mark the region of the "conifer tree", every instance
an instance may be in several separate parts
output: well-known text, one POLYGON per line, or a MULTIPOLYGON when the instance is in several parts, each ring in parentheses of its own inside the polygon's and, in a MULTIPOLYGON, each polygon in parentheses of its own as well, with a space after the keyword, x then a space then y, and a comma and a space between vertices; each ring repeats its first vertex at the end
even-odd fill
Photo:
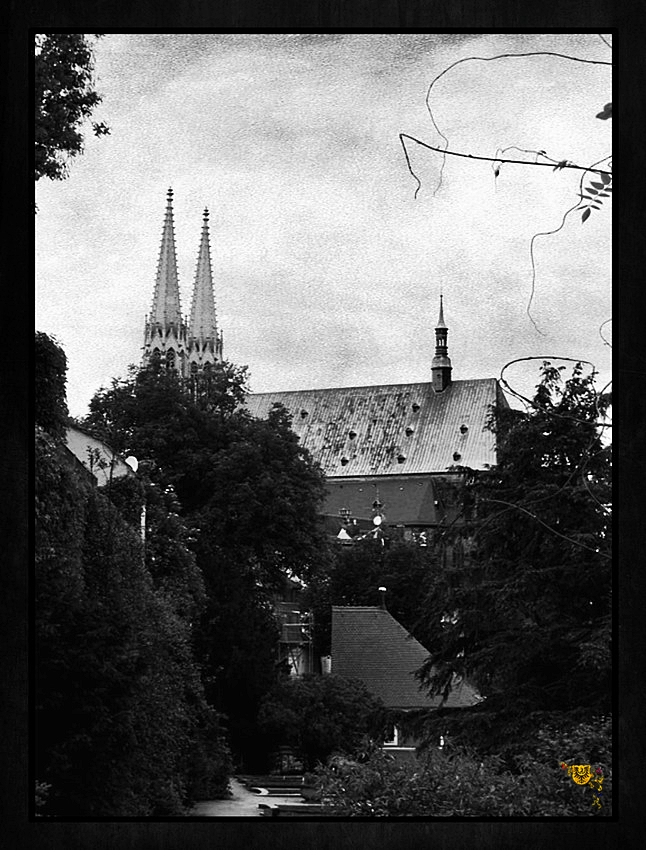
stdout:
MULTIPOLYGON (((498 465, 473 477, 468 488, 477 505, 470 527, 472 550, 465 560, 433 573, 425 607, 425 643, 432 654, 422 676, 435 694, 448 690, 455 673, 467 676, 486 698, 474 711, 462 715, 462 734, 469 730, 474 743, 501 746, 517 740, 543 718, 556 717, 563 721, 608 712, 611 704, 611 597, 610 446, 603 441, 600 429, 611 398, 596 392, 593 375, 584 375, 581 364, 576 365, 570 378, 564 381, 560 370, 545 361, 530 410, 502 410, 491 424, 498 439, 498 465)), ((446 724, 446 718, 438 716, 432 726, 446 724)))

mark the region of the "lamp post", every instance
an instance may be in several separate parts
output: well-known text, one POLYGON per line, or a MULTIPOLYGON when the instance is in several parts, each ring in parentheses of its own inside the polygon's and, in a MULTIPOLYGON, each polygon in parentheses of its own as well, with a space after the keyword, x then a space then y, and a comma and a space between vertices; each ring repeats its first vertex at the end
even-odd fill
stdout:
POLYGON ((150 479, 147 474, 146 470, 154 463, 149 459, 142 459, 140 462, 133 454, 125 459, 125 463, 136 473, 140 469, 140 475, 143 487, 143 496, 140 520, 140 534, 142 542, 144 562, 145 562, 146 528, 147 507, 146 494, 146 486, 150 483, 150 479))

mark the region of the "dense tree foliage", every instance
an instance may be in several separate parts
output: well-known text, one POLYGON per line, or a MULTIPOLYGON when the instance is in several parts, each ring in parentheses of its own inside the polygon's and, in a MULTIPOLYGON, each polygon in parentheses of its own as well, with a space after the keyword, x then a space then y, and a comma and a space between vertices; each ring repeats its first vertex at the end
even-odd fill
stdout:
POLYGON ((227 782, 228 756, 216 718, 205 702, 198 669, 192 657, 190 624, 181 616, 173 594, 157 584, 145 566, 139 532, 124 520, 115 506, 67 458, 66 452, 39 428, 36 443, 36 527, 35 638, 36 778, 49 787, 41 813, 74 816, 143 816, 157 814, 181 814, 200 785, 192 764, 196 755, 210 750, 209 781, 223 792, 227 782), (203 741, 207 727, 212 741, 203 741))
POLYGON ((461 747, 447 746, 430 750, 414 761, 397 764, 387 752, 375 748, 366 758, 354 760, 333 758, 328 765, 317 770, 317 785, 325 810, 334 815, 357 817, 417 816, 422 817, 584 817, 612 815, 612 768, 611 749, 612 727, 610 718, 604 717, 596 721, 578 724, 568 735, 544 728, 538 735, 535 752, 519 754, 511 768, 500 755, 480 755, 461 747), (577 786, 568 775, 562 764, 590 764, 594 772, 595 782, 577 786))
POLYGON ((68 414, 66 399, 66 382, 67 360, 64 351, 54 339, 45 333, 37 332, 35 338, 34 379, 36 423, 52 436, 59 439, 64 437, 68 414))
POLYGON ((259 714, 259 726, 264 735, 277 745, 290 745, 302 756, 308 770, 325 761, 333 753, 352 754, 358 750, 368 735, 378 737, 382 734, 385 718, 385 709, 382 703, 368 691, 362 682, 331 675, 307 674, 299 677, 284 677, 264 698, 259 714))
MULTIPOLYGON (((93 47, 89 37, 80 33, 61 32, 36 35, 34 67, 35 117, 35 178, 62 179, 66 177, 69 159, 83 151, 83 137, 80 129, 83 121, 89 117, 102 98, 94 89, 93 47)), ((104 124, 95 122, 92 126, 95 135, 104 135, 110 131, 104 124)))
POLYGON ((329 655, 331 638, 331 605, 379 605, 382 599, 377 588, 386 587, 386 602, 389 612, 411 633, 416 636, 416 628, 423 610, 421 605, 430 575, 438 563, 438 553, 433 549, 391 537, 389 529, 385 528, 386 544, 372 538, 359 540, 350 546, 337 545, 330 560, 313 576, 304 594, 305 603, 313 610, 315 626, 314 637, 316 655, 329 655))
POLYGON ((498 467, 479 474, 472 485, 479 509, 470 526, 472 549, 469 557, 433 574, 425 604, 425 643, 432 652, 433 671, 429 663, 423 671, 434 692, 443 692, 455 673, 467 676, 487 699, 476 708, 451 719, 438 714, 429 722, 436 740, 438 728, 457 723, 463 736, 494 749, 511 747, 551 718, 559 718, 564 729, 580 718, 609 711, 611 695, 610 447, 601 440, 600 426, 610 399, 595 392, 594 375, 585 376, 579 363, 565 382, 559 369, 545 363, 531 410, 502 410, 492 425, 498 438, 498 467))
POLYGON ((111 388, 99 391, 90 403, 90 414, 83 424, 119 451, 152 461, 152 478, 160 477, 173 486, 188 518, 230 552, 235 549, 240 562, 252 563, 259 579, 266 585, 279 584, 286 574, 308 575, 320 561, 326 542, 317 513, 323 496, 323 476, 291 430, 289 417, 283 408, 276 407, 265 421, 251 418, 241 405, 245 392, 246 371, 226 363, 215 369, 209 393, 192 398, 175 374, 154 366, 134 373, 127 381, 114 382, 111 388))
POLYGON ((281 671, 278 648, 278 626, 271 603, 288 576, 314 574, 326 557, 326 543, 318 512, 323 493, 323 477, 290 429, 290 420, 283 408, 275 408, 266 420, 254 420, 241 405, 245 392, 245 370, 224 363, 215 370, 210 383, 188 388, 177 376, 153 365, 96 394, 90 405, 90 413, 84 425, 119 450, 146 461, 147 477, 160 489, 171 487, 182 507, 180 513, 205 584, 206 606, 195 628, 195 644, 204 675, 206 694, 212 705, 226 714, 231 743, 238 758, 250 769, 265 769, 253 759, 260 750, 256 718, 262 696, 272 687, 281 671))
POLYGON ((225 794, 231 762, 220 719, 206 701, 199 668, 194 659, 194 630, 206 600, 203 578, 188 545, 190 533, 179 516, 179 505, 171 486, 160 488, 132 477, 111 480, 104 488, 97 488, 93 478, 63 445, 65 418, 65 354, 45 333, 36 335, 37 388, 36 405, 35 576, 35 747, 36 801, 40 814, 79 816, 137 816, 184 813, 192 798, 225 794), (144 550, 140 532, 142 504, 146 503, 147 535, 144 550))

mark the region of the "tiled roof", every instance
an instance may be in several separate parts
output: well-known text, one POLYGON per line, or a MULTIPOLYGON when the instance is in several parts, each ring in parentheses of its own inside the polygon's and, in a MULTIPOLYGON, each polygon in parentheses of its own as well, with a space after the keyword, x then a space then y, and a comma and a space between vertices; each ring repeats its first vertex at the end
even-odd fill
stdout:
POLYGON ((470 706, 480 701, 476 691, 467 683, 462 683, 453 688, 447 700, 438 697, 430 698, 424 690, 420 690, 414 671, 420 668, 429 655, 426 649, 401 626, 386 609, 378 607, 344 607, 332 606, 332 674, 361 680, 371 692, 380 698, 387 707, 395 709, 430 708, 454 708, 470 706))
POLYGON ((431 382, 252 394, 247 397, 247 409, 256 417, 265 418, 275 402, 281 403, 292 414, 292 428, 329 477, 344 477, 441 473, 454 464, 478 469, 496 463, 494 435, 485 427, 492 405, 506 404, 496 378, 455 381, 441 393, 434 392, 431 382))

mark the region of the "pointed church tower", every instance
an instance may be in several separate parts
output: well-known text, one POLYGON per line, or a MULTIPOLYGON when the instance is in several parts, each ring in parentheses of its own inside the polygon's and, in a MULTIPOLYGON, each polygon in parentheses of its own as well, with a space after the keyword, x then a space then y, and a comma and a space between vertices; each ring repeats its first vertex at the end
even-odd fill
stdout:
POLYGON ((167 203, 152 306, 150 315, 146 317, 143 361, 145 366, 154 359, 158 359, 169 369, 175 369, 184 377, 186 370, 186 325, 182 322, 177 267, 172 204, 173 192, 169 189, 167 195, 167 203))
POLYGON ((432 384, 435 392, 441 392, 449 386, 451 382, 451 374, 452 370, 451 361, 448 355, 448 346, 447 342, 448 332, 448 328, 444 322, 443 309, 443 296, 440 294, 440 309, 438 321, 435 330, 436 343, 435 354, 432 363, 432 384))
POLYGON ((223 360, 223 345, 222 334, 217 329, 210 251, 208 223, 209 219, 209 211, 205 208, 197 263, 188 334, 188 377, 194 376, 204 372, 208 373, 214 364, 223 360))

